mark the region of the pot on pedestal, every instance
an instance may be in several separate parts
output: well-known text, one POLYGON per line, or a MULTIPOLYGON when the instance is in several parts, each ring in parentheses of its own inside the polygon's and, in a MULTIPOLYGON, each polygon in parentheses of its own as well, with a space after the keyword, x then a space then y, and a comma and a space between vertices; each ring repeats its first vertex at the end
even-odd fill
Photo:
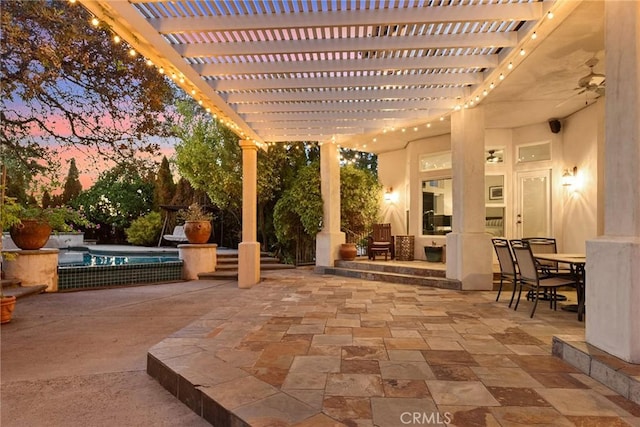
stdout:
POLYGON ((211 223, 208 221, 202 220, 204 221, 186 221, 184 227, 184 232, 190 244, 202 244, 207 243, 211 234, 211 223))
POLYGON ((42 248, 48 241, 52 231, 52 228, 48 222, 35 219, 22 219, 20 223, 11 227, 10 230, 10 236, 17 247, 24 250, 36 250, 42 248))

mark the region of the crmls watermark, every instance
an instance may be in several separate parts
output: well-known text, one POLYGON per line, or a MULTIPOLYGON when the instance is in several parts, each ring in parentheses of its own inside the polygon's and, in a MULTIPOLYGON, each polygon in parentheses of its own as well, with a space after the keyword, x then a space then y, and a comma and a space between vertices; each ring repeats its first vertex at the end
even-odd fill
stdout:
POLYGON ((400 416, 400 420, 402 424, 407 425, 442 425, 449 424, 453 419, 452 413, 446 412, 442 414, 438 412, 403 412, 400 416))

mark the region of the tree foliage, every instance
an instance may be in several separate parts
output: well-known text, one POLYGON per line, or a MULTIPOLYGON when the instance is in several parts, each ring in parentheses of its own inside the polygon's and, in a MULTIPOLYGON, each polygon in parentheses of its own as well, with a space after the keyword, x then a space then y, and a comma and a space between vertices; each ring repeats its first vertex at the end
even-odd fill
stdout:
POLYGON ((101 174, 97 181, 90 189, 82 193, 74 200, 73 205, 85 214, 89 221, 99 225, 102 233, 112 233, 111 237, 105 234, 99 237, 103 240, 121 240, 124 236, 124 229, 130 226, 133 220, 151 211, 153 199, 153 183, 144 180, 137 170, 120 165, 101 174))
POLYGON ((282 243, 295 240, 299 232, 303 230, 306 235, 314 237, 321 230, 323 215, 323 204, 320 187, 320 173, 319 162, 315 161, 310 164, 301 168, 289 188, 285 190, 282 196, 275 205, 274 214, 274 222, 277 238, 282 243))
POLYGON ((160 205, 166 205, 171 203, 176 191, 176 184, 174 183, 168 159, 164 155, 154 181, 154 203, 153 201, 154 210, 158 210, 160 205))
POLYGON ((75 198, 80 194, 82 190, 82 186, 79 179, 79 172, 76 165, 75 161, 76 160, 72 158, 70 162, 69 170, 64 184, 62 196, 62 201, 65 205, 70 201, 75 198))
POLYGON ((45 169, 52 163, 47 145, 52 143, 69 146, 83 147, 117 161, 132 158, 141 152, 156 153, 159 147, 147 136, 169 134, 165 121, 166 106, 172 104, 173 90, 167 79, 145 64, 144 57, 130 57, 126 43, 115 44, 112 40, 113 34, 105 26, 94 27, 89 23, 90 15, 84 8, 64 1, 40 0, 14 0, 2 3, 0 43, 2 58, 0 93, 2 97, 0 141, 4 158, 11 158, 21 163, 22 172, 32 174, 45 169))
POLYGON ((360 234, 368 231, 377 220, 379 213, 382 186, 378 181, 375 175, 367 169, 362 169, 358 168, 353 165, 348 165, 340 169, 341 197, 341 226, 342 230, 351 232, 356 234, 360 234))
POLYGON ((162 227, 162 221, 160 213, 156 212, 151 212, 132 221, 131 226, 125 230, 128 242, 133 245, 150 246, 154 246, 159 240, 162 227))
POLYGON ((242 154, 238 142, 238 137, 227 128, 220 125, 200 107, 192 101, 186 100, 178 103, 178 110, 182 115, 182 123, 174 129, 180 140, 176 146, 176 164, 181 175, 185 177, 196 190, 203 190, 217 207, 234 212, 238 217, 242 201, 242 154))

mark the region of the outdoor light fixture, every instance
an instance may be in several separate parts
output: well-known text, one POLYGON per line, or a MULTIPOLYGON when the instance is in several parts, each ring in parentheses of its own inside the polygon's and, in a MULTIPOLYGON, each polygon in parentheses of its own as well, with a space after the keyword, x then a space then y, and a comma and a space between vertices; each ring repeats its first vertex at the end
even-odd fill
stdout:
POLYGON ((574 166, 573 169, 565 169, 562 176, 562 185, 566 187, 570 187, 574 185, 577 174, 577 166, 574 166))
POLYGON ((392 200, 392 196, 393 188, 391 187, 389 187, 385 193, 384 196, 384 201, 387 202, 391 202, 392 200))

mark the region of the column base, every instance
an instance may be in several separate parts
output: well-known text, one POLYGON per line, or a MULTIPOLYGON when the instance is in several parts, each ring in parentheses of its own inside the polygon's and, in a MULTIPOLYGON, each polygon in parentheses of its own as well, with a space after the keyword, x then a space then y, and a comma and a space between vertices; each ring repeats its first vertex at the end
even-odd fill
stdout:
POLYGON ((462 283, 462 290, 493 290, 492 250, 490 236, 485 233, 457 233, 453 232, 446 235, 446 278, 458 280, 462 283))
POLYGON ((206 273, 215 271, 217 263, 217 244, 178 244, 179 257, 183 262, 183 279, 188 280, 198 280, 198 273, 206 273))
POLYGON ((586 286, 586 341, 602 350, 630 363, 640 364, 640 317, 638 310, 640 303, 640 239, 636 237, 616 237, 605 236, 587 241, 586 286))
POLYGON ((260 282, 260 242, 243 242, 239 244, 238 251, 238 287, 243 289, 250 288, 256 285, 260 282))
POLYGON ((25 250, 15 249, 6 251, 7 253, 17 255, 11 260, 5 259, 2 264, 2 269, 6 279, 15 279, 20 280, 22 286, 33 286, 46 285, 46 292, 58 292, 58 262, 59 250, 51 248, 43 248, 36 250, 25 250))
POLYGON ((340 245, 346 241, 344 232, 326 232, 322 231, 316 235, 316 266, 320 266, 333 267, 336 259, 339 259, 339 251, 340 245))

